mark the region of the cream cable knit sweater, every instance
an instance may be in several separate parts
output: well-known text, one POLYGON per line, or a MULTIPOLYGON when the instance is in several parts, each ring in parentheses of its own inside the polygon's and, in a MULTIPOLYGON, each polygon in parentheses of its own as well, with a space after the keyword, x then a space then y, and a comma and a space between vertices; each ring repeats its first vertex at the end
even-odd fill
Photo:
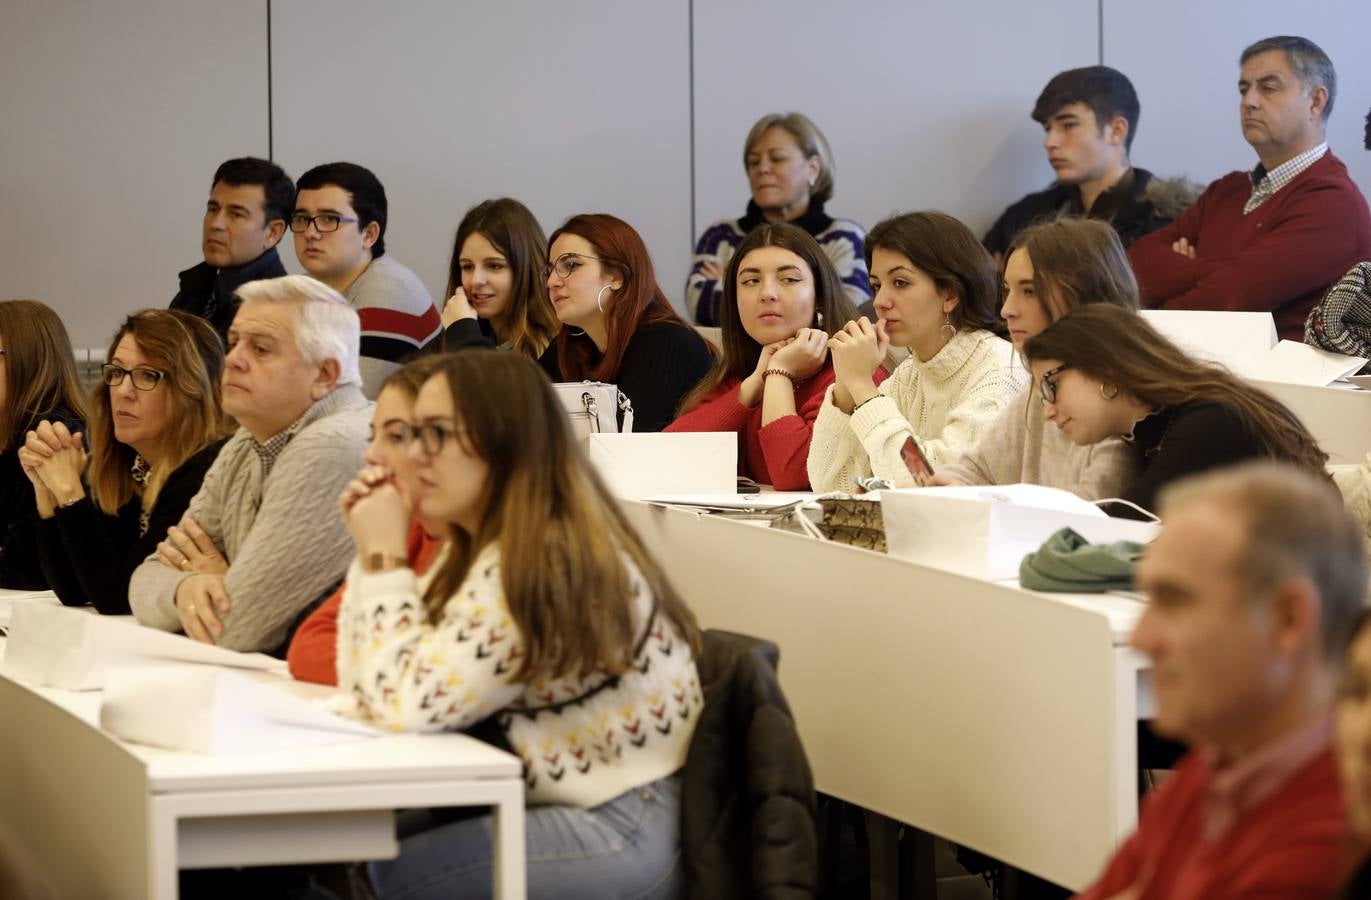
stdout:
MULTIPOLYGON (((221 619, 225 629, 217 645, 238 651, 270 651, 282 644, 289 626, 302 609, 340 581, 356 551, 336 505, 339 493, 359 469, 368 434, 371 406, 356 385, 340 386, 310 407, 266 476, 252 436, 242 427, 223 447, 186 512, 208 533, 230 565, 223 582, 232 608, 221 619)), ((139 623, 170 632, 181 628, 174 602, 178 584, 190 574, 164 566, 154 553, 135 570, 128 589, 131 608, 139 623)))
POLYGON ((911 487, 913 481, 899 451, 909 436, 915 437, 935 471, 953 462, 980 437, 1029 380, 1010 343, 985 330, 962 331, 925 363, 910 355, 879 388, 879 395, 848 416, 835 405, 830 387, 816 421, 808 459, 809 480, 814 491, 853 491, 856 476, 874 475, 897 487, 911 487))

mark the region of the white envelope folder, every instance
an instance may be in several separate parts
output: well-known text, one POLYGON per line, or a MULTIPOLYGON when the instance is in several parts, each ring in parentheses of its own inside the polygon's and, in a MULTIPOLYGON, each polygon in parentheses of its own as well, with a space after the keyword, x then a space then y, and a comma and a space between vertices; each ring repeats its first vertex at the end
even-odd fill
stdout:
POLYGON ((1017 579, 1022 557, 1037 550, 1047 538, 1062 527, 1071 527, 1092 543, 1111 543, 1122 539, 1146 543, 1154 538, 1159 528, 1155 523, 1109 518, 1093 505, 1064 491, 1029 485, 909 489, 881 491, 882 512, 889 555, 927 566, 992 581, 1017 579))
POLYGON ((143 662, 112 665, 106 670, 99 725, 119 738, 169 749, 211 754, 252 752, 341 742, 380 735, 381 731, 331 713, 318 701, 291 694, 291 682, 265 673, 237 671, 216 666, 165 662, 143 662))
POLYGON ((286 663, 263 654, 236 652, 137 624, 132 618, 99 616, 86 610, 38 604, 15 604, 11 612, 8 638, 0 671, 16 680, 70 690, 94 690, 102 687, 106 667, 112 660, 129 657, 155 658, 224 665, 238 668, 285 671, 286 663))
POLYGON ((588 448, 590 459, 613 494, 620 497, 639 500, 662 494, 736 494, 738 463, 738 435, 731 432, 644 433, 623 434, 590 434, 588 448))

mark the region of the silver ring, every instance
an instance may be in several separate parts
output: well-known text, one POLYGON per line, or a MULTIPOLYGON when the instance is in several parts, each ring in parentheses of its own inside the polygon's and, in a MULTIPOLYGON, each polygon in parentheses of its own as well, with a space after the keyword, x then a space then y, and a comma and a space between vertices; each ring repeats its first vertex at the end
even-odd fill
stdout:
POLYGON ((189 559, 183 553, 183 557, 179 564, 179 568, 183 570, 187 570, 189 563, 189 559))

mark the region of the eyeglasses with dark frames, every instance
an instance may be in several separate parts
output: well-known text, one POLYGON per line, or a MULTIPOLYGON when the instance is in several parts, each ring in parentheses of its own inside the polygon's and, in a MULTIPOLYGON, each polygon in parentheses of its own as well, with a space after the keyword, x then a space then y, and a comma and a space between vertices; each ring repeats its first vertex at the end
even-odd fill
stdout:
POLYGON ((360 221, 356 218, 343 216, 331 213, 324 213, 312 216, 301 213, 295 213, 290 219, 289 226, 291 231, 298 234, 306 232, 312 223, 319 233, 329 233, 337 231, 342 222, 354 223, 360 221))
POLYGON ((411 425, 407 423, 402 423, 397 426, 397 431, 405 444, 410 445, 417 441, 423 453, 428 456, 436 456, 442 453, 448 441, 460 433, 464 433, 465 429, 438 423, 427 423, 419 425, 411 425))
POLYGON ((1063 364, 1043 374, 1040 379, 1040 393, 1044 403, 1055 404, 1056 400, 1056 383, 1053 379, 1066 370, 1073 367, 1068 364, 1063 364))
POLYGON ((161 381, 167 377, 167 373, 147 367, 140 366, 128 369, 112 364, 106 364, 101 367, 102 380, 107 386, 116 387, 121 385, 127 376, 131 376, 133 385, 138 391, 153 391, 161 381))

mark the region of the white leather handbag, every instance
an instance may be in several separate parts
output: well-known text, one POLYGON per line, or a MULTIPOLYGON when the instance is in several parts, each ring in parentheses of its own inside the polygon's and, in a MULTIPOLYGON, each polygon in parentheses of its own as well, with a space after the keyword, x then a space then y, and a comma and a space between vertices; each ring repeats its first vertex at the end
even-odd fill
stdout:
POLYGON ((575 438, 584 443, 592 433, 630 433, 633 429, 633 411, 629 398, 617 389, 616 385, 597 382, 584 381, 576 382, 554 383, 554 388, 569 416, 575 438), (619 422, 619 411, 622 411, 622 427, 619 422))

